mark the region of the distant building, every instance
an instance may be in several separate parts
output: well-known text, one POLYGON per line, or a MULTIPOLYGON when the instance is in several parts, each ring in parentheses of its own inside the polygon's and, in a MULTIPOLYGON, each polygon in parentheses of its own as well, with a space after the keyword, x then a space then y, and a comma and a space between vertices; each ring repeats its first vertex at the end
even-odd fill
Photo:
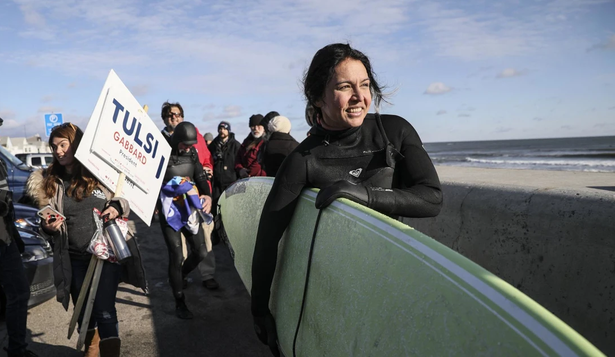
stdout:
POLYGON ((24 137, 12 137, 0 136, 0 145, 7 149, 7 150, 13 154, 26 153, 52 153, 47 142, 42 140, 40 135, 37 134, 28 138, 24 137))

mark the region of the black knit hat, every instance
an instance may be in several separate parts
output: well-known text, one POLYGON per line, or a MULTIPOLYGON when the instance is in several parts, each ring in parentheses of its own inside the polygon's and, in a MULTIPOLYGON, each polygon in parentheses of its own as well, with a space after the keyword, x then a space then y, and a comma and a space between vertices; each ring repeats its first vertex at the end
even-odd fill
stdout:
POLYGON ((261 122, 263 118, 264 117, 260 114, 255 114, 251 116, 249 120, 249 125, 250 127, 260 125, 262 125, 261 122))
POLYGON ((228 131, 231 132, 231 127, 230 123, 229 123, 225 121, 221 121, 218 126, 218 131, 220 128, 224 128, 228 131))
POLYGON ((261 125, 264 126, 265 130, 268 132, 269 132, 268 125, 271 120, 275 117, 280 116, 280 114, 276 111, 270 111, 270 112, 266 114, 261 122, 261 125))

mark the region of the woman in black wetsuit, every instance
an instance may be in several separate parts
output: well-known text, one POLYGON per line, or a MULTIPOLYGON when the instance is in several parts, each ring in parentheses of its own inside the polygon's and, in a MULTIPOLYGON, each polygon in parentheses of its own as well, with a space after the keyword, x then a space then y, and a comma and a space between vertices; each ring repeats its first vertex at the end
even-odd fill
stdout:
MULTIPOLYGON (((178 212, 185 209, 184 193, 175 192, 179 196, 169 195, 172 185, 168 185, 161 191, 161 203, 159 207, 159 221, 169 253, 169 281, 176 303, 176 315, 182 319, 192 319, 193 315, 186 306, 183 290, 183 278, 192 271, 207 254, 207 250, 204 241, 204 234, 199 216, 193 210, 193 218, 183 225, 177 223, 178 212), (182 265, 183 257, 181 234, 182 232, 192 252, 182 265)), ((211 196, 207 179, 195 149, 193 145, 197 143, 197 130, 191 122, 183 122, 178 124, 171 138, 172 153, 162 182, 166 184, 175 177, 178 182, 182 179, 192 182, 198 191, 196 193, 190 184, 192 191, 185 192, 188 195, 198 196, 203 202, 201 208, 205 213, 209 213, 211 208, 211 196)))
POLYGON ((340 197, 347 198, 390 216, 431 217, 439 213, 442 203, 442 195, 436 171, 416 131, 404 118, 392 115, 366 114, 374 97, 376 110, 384 97, 377 83, 368 58, 362 53, 345 44, 330 44, 316 53, 304 78, 304 94, 309 105, 314 108, 313 114, 305 119, 312 128, 308 136, 286 159, 279 170, 261 215, 252 265, 252 312, 257 333, 262 342, 269 345, 273 353, 277 354, 275 323, 269 309, 270 289, 276 266, 278 244, 293 215, 301 190, 306 187, 320 188, 316 203, 317 208, 324 208, 340 197))

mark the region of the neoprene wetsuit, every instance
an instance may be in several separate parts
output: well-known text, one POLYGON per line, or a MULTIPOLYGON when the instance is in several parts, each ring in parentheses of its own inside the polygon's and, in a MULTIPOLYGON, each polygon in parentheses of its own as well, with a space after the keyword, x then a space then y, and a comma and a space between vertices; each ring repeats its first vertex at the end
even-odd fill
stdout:
MULTIPOLYGON (((158 200, 160 226, 169 252, 169 265, 168 269, 170 285, 175 298, 183 300, 182 281, 185 276, 192 271, 207 254, 207 250, 204 241, 204 233, 200 224, 197 234, 193 234, 183 226, 179 231, 176 231, 167 223, 166 218, 160 207, 160 200, 158 200), (186 241, 190 247, 191 252, 188 258, 182 264, 183 258, 181 235, 183 233, 186 241)), ((193 148, 187 153, 178 153, 174 150, 172 153, 164 176, 163 183, 167 182, 176 176, 187 177, 194 181, 200 195, 210 195, 209 187, 206 175, 199 160, 196 150, 193 148)))
POLYGON ((373 114, 368 114, 360 127, 339 131, 328 131, 319 126, 311 129, 310 134, 286 159, 277 174, 261 215, 252 265, 252 312, 255 317, 269 314, 270 289, 276 266, 278 244, 293 215, 301 191, 306 187, 325 188, 340 180, 344 180, 367 187, 367 206, 388 216, 429 217, 436 216, 440 210, 442 202, 440 183, 435 169, 415 129, 402 117, 391 115, 380 115, 381 121, 373 114))

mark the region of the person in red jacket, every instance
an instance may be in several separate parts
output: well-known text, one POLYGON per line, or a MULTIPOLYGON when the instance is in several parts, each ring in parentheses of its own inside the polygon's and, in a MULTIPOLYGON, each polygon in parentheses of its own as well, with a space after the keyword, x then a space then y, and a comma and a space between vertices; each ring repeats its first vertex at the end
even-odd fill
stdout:
POLYGON ((258 156, 259 151, 265 141, 265 131, 264 127, 261 123, 264 117, 260 114, 255 114, 250 117, 249 124, 251 132, 244 140, 239 149, 235 161, 235 169, 239 178, 244 178, 252 176, 266 176, 266 173, 259 163, 258 156))
MULTIPOLYGON (((180 123, 184 121, 184 111, 180 103, 175 103, 165 102, 162 106, 161 114, 165 127, 161 132, 170 145, 170 139, 176 126, 180 123)), ((203 135, 201 135, 197 127, 197 135, 198 133, 197 144, 193 146, 197 149, 199 160, 201 164, 210 179, 213 172, 213 160, 209 151, 203 135)), ((210 191, 211 189, 211 182, 210 185, 210 191)))
MULTIPOLYGON (((213 229, 213 224, 205 224, 204 222, 203 227, 207 252, 207 256, 199 263, 198 267, 201 274, 203 286, 211 290, 216 289, 220 286, 214 278, 215 266, 215 258, 212 245, 211 236, 213 229)), ((162 106, 161 115, 166 127, 162 130, 162 134, 171 145, 171 137, 176 126, 180 123, 184 121, 184 111, 180 103, 175 103, 165 102, 162 106)), ((212 192, 213 159, 204 138, 197 129, 197 143, 193 146, 196 148, 199 160, 207 176, 210 192, 212 192)), ((184 286, 188 284, 184 279, 184 286)))

